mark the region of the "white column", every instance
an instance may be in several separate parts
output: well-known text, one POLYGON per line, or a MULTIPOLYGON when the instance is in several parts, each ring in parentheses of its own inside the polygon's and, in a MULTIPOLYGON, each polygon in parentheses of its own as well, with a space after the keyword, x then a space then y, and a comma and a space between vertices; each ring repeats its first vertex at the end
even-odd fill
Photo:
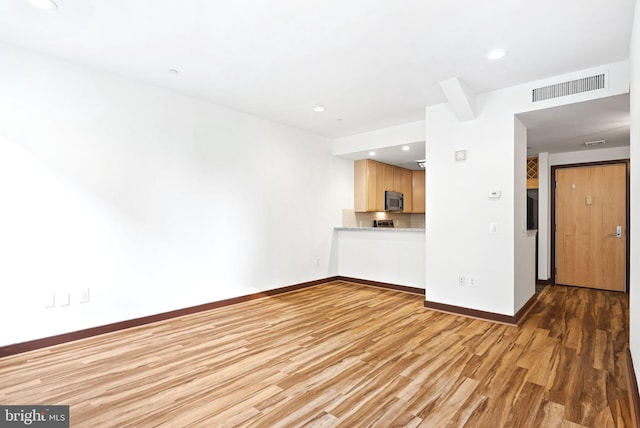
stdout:
POLYGON ((546 280, 550 278, 550 266, 551 262, 550 257, 550 220, 551 214, 550 209, 551 205, 550 196, 550 184, 552 181, 550 177, 549 152, 539 153, 538 170, 539 185, 538 198, 538 267, 537 278, 540 280, 546 280))

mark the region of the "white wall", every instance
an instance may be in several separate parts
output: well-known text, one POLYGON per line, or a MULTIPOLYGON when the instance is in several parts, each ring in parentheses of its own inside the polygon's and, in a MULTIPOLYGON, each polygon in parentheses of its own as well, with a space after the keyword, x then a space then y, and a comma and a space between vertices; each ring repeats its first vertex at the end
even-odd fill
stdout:
POLYGON ((0 282, 4 294, 0 300, 0 346, 321 278, 337 274, 335 263, 329 268, 334 226, 340 225, 342 208, 353 206, 353 162, 332 156, 331 140, 315 135, 116 76, 4 45, 0 45, 0 224, 0 282), (43 309, 49 295, 72 292, 71 306, 43 309), (76 304, 82 290, 91 288, 91 303, 76 304))
MULTIPOLYGON (((446 104, 427 107, 425 116, 426 168, 426 300, 513 316, 524 296, 515 297, 516 266, 526 263, 534 263, 534 260, 514 260, 514 243, 517 224, 514 212, 516 194, 525 194, 525 184, 517 184, 514 178, 514 162, 516 155, 514 144, 514 115, 528 111, 625 93, 629 90, 629 62, 618 62, 476 96, 477 119, 464 122, 457 121, 446 104), (533 88, 583 77, 603 72, 609 74, 609 85, 606 89, 535 103, 531 103, 531 92, 533 88), (477 288, 460 287, 456 285, 459 273, 477 276, 477 288), (454 152, 462 149, 467 150, 467 161, 454 162, 454 152), (501 199, 489 199, 486 194, 493 189, 502 190, 501 199), (498 223, 498 234, 489 234, 490 223, 498 223)), ((519 197, 517 204, 526 203, 519 197)))
MULTIPOLYGON (((492 312, 513 315, 514 299, 514 132, 514 120, 512 112, 479 108, 477 120, 460 122, 450 113, 447 104, 426 108, 426 111, 426 262, 426 299, 430 301, 492 312), (477 288, 457 287, 457 275, 475 275, 477 282, 477 288), (466 161, 455 162, 455 150, 467 150, 466 161), (501 199, 488 199, 488 192, 493 189, 502 191, 501 199), (489 235, 490 223, 498 223, 498 234, 489 235)), ((477 101, 486 106, 487 97, 479 96, 477 101)))
POLYGON ((425 282, 424 274, 425 250, 425 236, 424 231, 372 230, 337 230, 339 275, 349 277, 419 288, 424 288, 425 282))
POLYGON ((550 201, 549 154, 547 153, 540 153, 538 157, 538 217, 538 264, 537 279, 546 280, 550 278, 550 201))
POLYGON ((378 149, 387 147, 424 141, 424 121, 416 121, 408 123, 384 128, 334 139, 333 144, 333 154, 337 156, 358 152, 378 149))
POLYGON ((635 3, 634 26, 630 45, 631 67, 631 132, 631 223, 630 227, 631 233, 630 300, 630 348, 636 373, 640 370, 640 194, 638 190, 640 186, 640 63, 640 2, 635 3))
POLYGON ((619 147, 600 149, 592 149, 560 153, 540 153, 539 158, 539 229, 538 268, 538 279, 547 281, 550 277, 551 267, 551 229, 550 224, 551 202, 551 185, 554 181, 551 177, 551 166, 574 164, 626 159, 630 159, 630 148, 626 146, 624 147, 619 147))
POLYGON ((527 200, 526 187, 527 165, 527 129, 518 118, 514 116, 514 225, 514 279, 514 308, 521 308, 535 292, 535 235, 527 234, 527 200))
POLYGON ((583 163, 605 161, 613 160, 628 159, 630 155, 630 147, 626 146, 622 147, 616 147, 612 148, 596 149, 549 154, 549 166, 583 163))

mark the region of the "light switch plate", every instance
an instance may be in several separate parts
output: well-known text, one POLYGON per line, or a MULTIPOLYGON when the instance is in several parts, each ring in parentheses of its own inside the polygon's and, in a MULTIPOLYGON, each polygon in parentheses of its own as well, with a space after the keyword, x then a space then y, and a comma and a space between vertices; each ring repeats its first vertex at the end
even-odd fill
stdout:
POLYGON ((490 231, 489 233, 493 235, 496 234, 498 234, 498 223, 490 223, 490 231))

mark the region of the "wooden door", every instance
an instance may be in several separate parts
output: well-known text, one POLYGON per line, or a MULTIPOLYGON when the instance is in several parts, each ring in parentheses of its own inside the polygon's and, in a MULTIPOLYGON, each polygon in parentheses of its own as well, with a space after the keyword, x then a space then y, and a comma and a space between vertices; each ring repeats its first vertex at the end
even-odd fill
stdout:
POLYGON ((556 283, 561 284, 619 291, 625 291, 626 287, 626 194, 626 164, 613 164, 602 166, 567 168, 556 170, 556 283), (616 234, 618 226, 621 232, 616 234))

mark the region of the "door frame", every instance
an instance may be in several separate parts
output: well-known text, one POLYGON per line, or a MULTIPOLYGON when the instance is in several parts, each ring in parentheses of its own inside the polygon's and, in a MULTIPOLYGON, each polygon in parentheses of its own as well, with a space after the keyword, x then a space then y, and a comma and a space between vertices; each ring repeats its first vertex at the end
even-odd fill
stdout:
POLYGON ((550 204, 551 216, 550 227, 551 231, 550 254, 550 283, 556 286, 556 235, 557 231, 556 222, 556 170, 561 169, 576 168, 624 164, 626 181, 625 198, 626 209, 625 212, 626 217, 625 250, 625 292, 629 294, 630 256, 630 163, 630 159, 620 159, 616 160, 591 162, 573 164, 557 165, 551 166, 550 173, 550 182, 551 186, 550 197, 550 204))

